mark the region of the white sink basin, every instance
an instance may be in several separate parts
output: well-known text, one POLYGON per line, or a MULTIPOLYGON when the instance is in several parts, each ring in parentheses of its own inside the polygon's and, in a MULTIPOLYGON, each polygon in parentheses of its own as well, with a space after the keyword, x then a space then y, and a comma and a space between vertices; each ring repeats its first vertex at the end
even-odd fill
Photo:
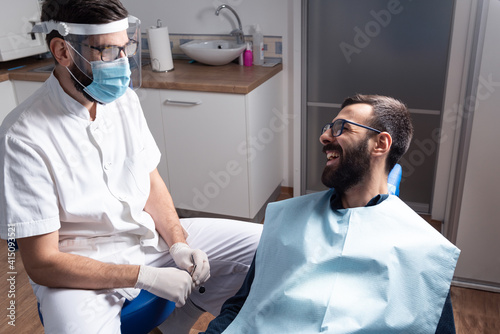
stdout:
POLYGON ((184 44, 180 45, 181 50, 189 57, 201 63, 212 65, 225 65, 237 58, 246 48, 245 44, 237 44, 233 41, 221 40, 213 40, 209 41, 195 40, 184 44))

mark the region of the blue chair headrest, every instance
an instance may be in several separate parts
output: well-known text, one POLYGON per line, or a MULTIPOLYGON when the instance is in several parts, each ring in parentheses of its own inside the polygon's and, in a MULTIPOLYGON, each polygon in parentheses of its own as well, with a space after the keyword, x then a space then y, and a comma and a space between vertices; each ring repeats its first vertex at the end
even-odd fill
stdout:
POLYGON ((401 165, 397 164, 396 164, 389 174, 388 177, 388 186, 389 194, 399 196, 399 189, 402 176, 402 169, 401 165))

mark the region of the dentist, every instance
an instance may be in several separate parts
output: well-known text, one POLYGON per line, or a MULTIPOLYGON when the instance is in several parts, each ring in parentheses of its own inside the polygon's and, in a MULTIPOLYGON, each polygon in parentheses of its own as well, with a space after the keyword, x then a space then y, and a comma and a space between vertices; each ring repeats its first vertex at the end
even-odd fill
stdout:
POLYGON ((33 31, 47 34, 47 42, 56 64, 54 71, 40 89, 8 115, 0 129, 0 237, 8 238, 8 227, 14 227, 21 255, 43 315, 45 333, 120 333, 120 310, 126 299, 134 299, 142 288, 175 302, 177 308, 160 328, 165 333, 185 334, 204 311, 217 315, 224 300, 233 295, 241 285, 252 260, 261 232, 261 225, 221 219, 179 219, 169 192, 156 168, 160 158, 160 152, 148 128, 137 96, 131 87, 140 87, 140 21, 130 15, 118 0, 45 0, 42 9, 42 21, 33 31), (206 286, 206 292, 202 294, 195 287, 206 286))

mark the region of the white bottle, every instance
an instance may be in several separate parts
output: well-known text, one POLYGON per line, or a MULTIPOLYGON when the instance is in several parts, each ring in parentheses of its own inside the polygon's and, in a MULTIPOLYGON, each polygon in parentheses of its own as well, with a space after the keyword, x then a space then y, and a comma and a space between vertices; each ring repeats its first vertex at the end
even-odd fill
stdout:
POLYGON ((259 24, 254 25, 253 42, 253 64, 256 65, 263 65, 264 63, 264 44, 263 35, 259 24))

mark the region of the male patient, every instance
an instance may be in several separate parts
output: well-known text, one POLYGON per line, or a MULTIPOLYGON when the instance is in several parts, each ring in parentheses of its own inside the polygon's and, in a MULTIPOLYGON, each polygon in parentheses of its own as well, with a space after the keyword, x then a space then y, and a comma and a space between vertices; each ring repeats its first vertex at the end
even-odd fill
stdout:
POLYGON ((175 302, 177 307, 160 328, 163 333, 189 333, 191 326, 204 311, 217 314, 224 301, 235 293, 242 284, 255 252, 262 229, 261 225, 221 219, 179 219, 169 192, 156 168, 160 158, 160 152, 149 130, 137 96, 130 87, 132 63, 140 72, 140 62, 135 60, 141 36, 137 28, 137 19, 128 16, 127 11, 118 0, 44 0, 41 21, 35 28, 47 35, 47 41, 56 64, 53 73, 40 89, 8 115, 0 129, 0 236, 6 239, 14 228, 26 271, 31 279, 43 318, 45 333, 120 333, 120 311, 126 299, 133 299, 143 289, 175 302), (194 287, 202 284, 207 288, 205 294, 194 287))
POLYGON ((240 291, 225 303, 219 316, 210 323, 206 333, 385 333, 454 333, 453 317, 449 300, 450 283, 460 251, 407 206, 396 196, 388 195, 387 175, 408 148, 413 132, 408 110, 401 102, 389 97, 368 95, 357 95, 345 100, 337 117, 324 127, 320 138, 327 160, 321 180, 330 190, 270 204, 267 209, 263 234, 251 268, 240 291))

